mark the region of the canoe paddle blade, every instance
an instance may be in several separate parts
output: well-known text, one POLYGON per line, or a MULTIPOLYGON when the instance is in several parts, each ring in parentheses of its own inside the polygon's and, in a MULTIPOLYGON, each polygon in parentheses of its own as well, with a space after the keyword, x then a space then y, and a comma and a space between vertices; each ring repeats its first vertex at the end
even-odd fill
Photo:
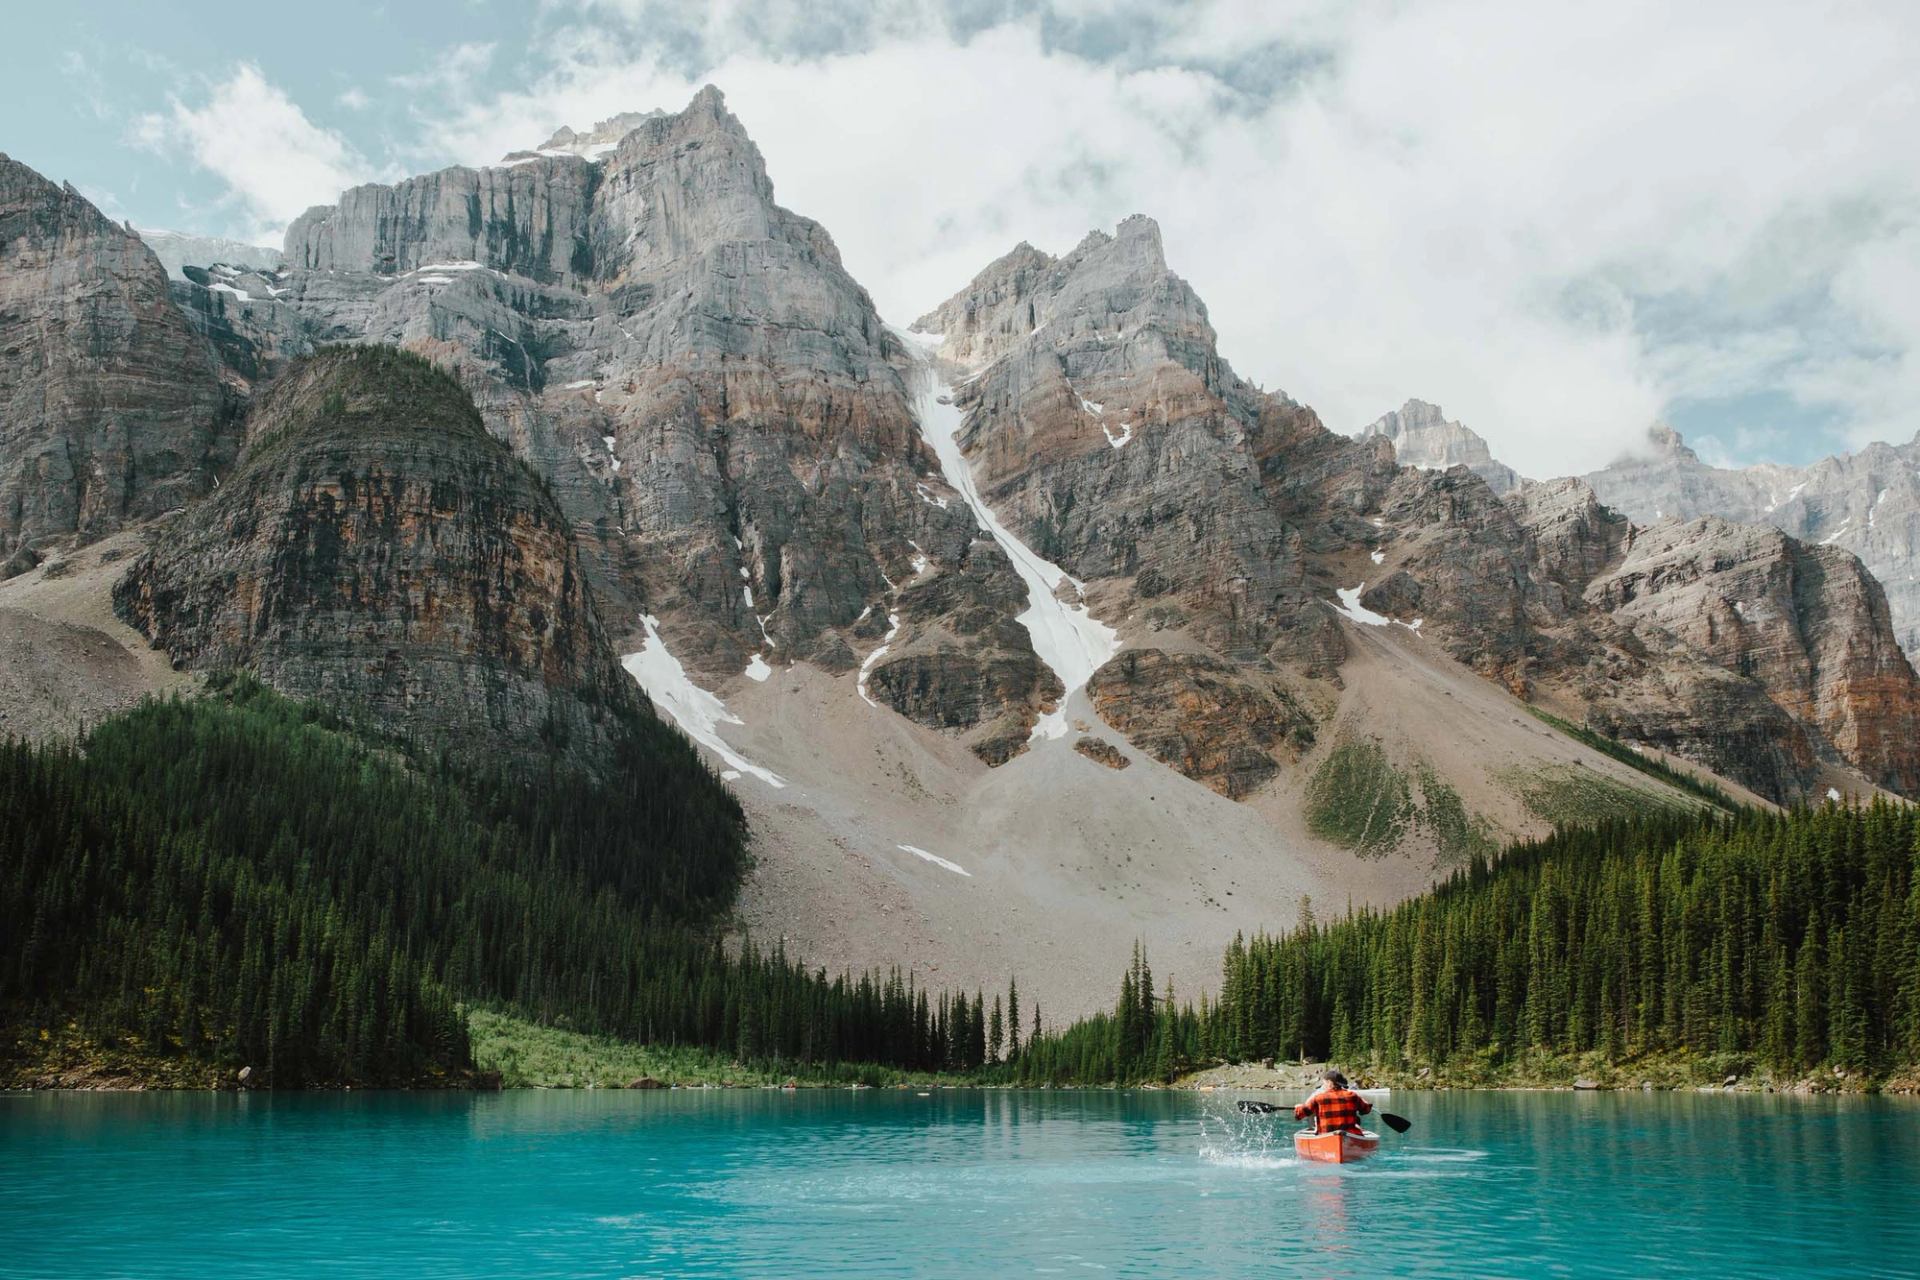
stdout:
POLYGON ((1237 1103, 1239 1111, 1250 1114, 1271 1114, 1281 1112, 1283 1108, 1270 1103, 1243 1099, 1237 1103))
POLYGON ((1390 1128, 1399 1133, 1405 1134, 1411 1127, 1411 1122, 1407 1119, 1398 1115, 1382 1112, 1377 1112, 1378 1118, 1390 1128))

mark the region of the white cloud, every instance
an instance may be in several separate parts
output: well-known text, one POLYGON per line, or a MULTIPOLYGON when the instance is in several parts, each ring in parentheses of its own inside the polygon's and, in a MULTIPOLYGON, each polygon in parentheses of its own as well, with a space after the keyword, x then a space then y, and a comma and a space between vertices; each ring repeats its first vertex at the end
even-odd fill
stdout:
POLYGON ((371 101, 367 94, 357 86, 352 86, 338 95, 337 100, 340 106, 351 111, 363 111, 369 106, 371 101))
POLYGON ((247 237, 261 243, 278 245, 287 222, 314 204, 331 203, 342 189, 380 175, 339 134, 314 124, 294 102, 251 64, 240 64, 226 80, 211 84, 199 106, 172 99, 166 111, 142 115, 134 123, 133 136, 138 143, 163 154, 180 154, 221 179, 249 222, 247 237))
MULTIPOLYGON (((1022 238, 1057 253, 1134 211, 1160 219, 1171 265, 1195 284, 1237 369, 1312 404, 1334 429, 1353 430, 1412 395, 1434 401, 1487 436, 1506 461, 1534 475, 1604 464, 1678 400, 1775 396, 1853 436, 1913 434, 1920 352, 1920 172, 1908 159, 1920 119, 1909 70, 1920 55, 1920 6, 1885 0, 1810 12, 1784 0, 1613 1, 1605 6, 1494 0, 1053 0, 725 1, 695 8, 659 0, 546 0, 526 49, 506 68, 490 45, 454 45, 412 77, 416 118, 402 135, 408 169, 481 162, 623 110, 681 106, 704 81, 718 83, 761 147, 782 202, 823 222, 890 319, 914 318, 1022 238)), ((368 169, 336 136, 335 148, 254 144, 203 159, 272 222, 368 169), (261 175, 261 157, 318 162, 328 175, 261 175)), ((247 67, 214 98, 264 97, 308 130, 297 110, 247 67)), ((212 104, 159 118, 209 157, 212 104)), ((1723 441, 1771 438, 1728 421, 1723 441)))

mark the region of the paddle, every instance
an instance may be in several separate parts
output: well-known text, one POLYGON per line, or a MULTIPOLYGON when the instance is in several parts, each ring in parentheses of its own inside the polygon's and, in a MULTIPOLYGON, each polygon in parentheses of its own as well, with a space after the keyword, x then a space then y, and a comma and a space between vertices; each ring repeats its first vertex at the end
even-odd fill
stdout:
MULTIPOLYGON (((1241 1099, 1237 1104, 1239 1111, 1250 1114, 1271 1114, 1284 1112, 1291 1115, 1291 1108, 1260 1101, 1241 1099)), ((1396 1132, 1404 1134, 1410 1130, 1412 1122, 1398 1115, 1377 1111, 1373 1113, 1385 1124, 1396 1132)))

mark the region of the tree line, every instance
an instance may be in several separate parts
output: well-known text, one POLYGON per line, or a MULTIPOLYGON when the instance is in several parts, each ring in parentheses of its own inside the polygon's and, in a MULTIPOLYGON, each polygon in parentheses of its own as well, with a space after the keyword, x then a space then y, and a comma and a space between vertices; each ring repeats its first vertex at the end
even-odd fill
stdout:
POLYGON ((0 744, 0 1007, 12 1032, 70 1019, 107 1041, 227 1067, 252 1066, 263 1084, 418 1083, 471 1069, 463 1003, 495 1004, 538 1022, 644 1042, 702 1046, 761 1063, 867 1062, 931 1070, 975 1071, 1005 1035, 982 996, 931 992, 898 973, 830 976, 776 950, 723 946, 719 929, 746 867, 746 833, 737 802, 675 730, 651 720, 634 726, 610 784, 565 774, 474 776, 360 734, 312 704, 291 703, 248 678, 228 678, 204 698, 150 702, 101 724, 74 745, 0 744))
POLYGON ((1434 890, 1386 911, 1362 910, 1323 924, 1307 906, 1292 931, 1235 938, 1225 952, 1218 999, 1176 1007, 1171 990, 1156 999, 1145 955, 1136 953, 1113 1012, 1086 1019, 1030 1045, 1017 1074, 1025 1080, 1134 1081, 1165 1078, 1197 1064, 1274 1057, 1400 1068, 1445 1064, 1475 1054, 1497 1065, 1540 1055, 1602 1053, 1612 1062, 1647 1053, 1743 1053, 1785 1074, 1829 1067, 1876 1073, 1920 1064, 1920 828, 1913 806, 1878 800, 1777 813, 1651 815, 1637 821, 1567 829, 1472 863, 1434 890))

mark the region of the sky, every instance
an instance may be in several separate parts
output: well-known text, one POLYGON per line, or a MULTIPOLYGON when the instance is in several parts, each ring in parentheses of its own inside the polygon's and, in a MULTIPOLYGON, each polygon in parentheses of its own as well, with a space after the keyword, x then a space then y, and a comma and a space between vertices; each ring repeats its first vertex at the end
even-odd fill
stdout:
POLYGON ((823 223, 889 320, 910 322, 1021 240, 1057 254, 1136 211, 1159 219, 1169 262, 1206 301, 1223 353, 1243 375, 1313 406, 1332 429, 1351 432, 1412 397, 1438 403, 1529 476, 1591 470, 1641 446, 1650 423, 1668 421, 1713 463, 1804 462, 1877 439, 1904 444, 1920 426, 1920 5, 1885 2, 1454 0, 713 0, 336 0, 322 10, 210 0, 91 0, 12 13, 0 62, 0 148, 132 223, 276 244, 288 220, 351 184, 479 163, 624 110, 680 109, 703 83, 717 84, 762 150, 780 202, 823 223))

